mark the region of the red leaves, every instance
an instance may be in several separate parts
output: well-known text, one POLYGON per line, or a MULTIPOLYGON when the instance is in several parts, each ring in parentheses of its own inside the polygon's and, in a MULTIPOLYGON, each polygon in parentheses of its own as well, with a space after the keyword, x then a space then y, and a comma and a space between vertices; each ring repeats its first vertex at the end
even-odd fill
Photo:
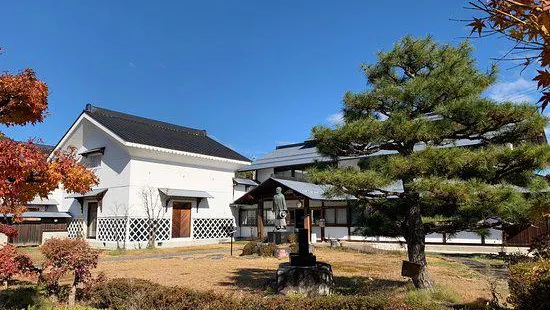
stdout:
POLYGON ((29 123, 34 124, 42 121, 46 114, 47 104, 48 88, 45 83, 38 80, 32 69, 26 69, 15 75, 8 73, 0 75, 0 123, 8 126, 17 125, 24 125, 29 123))
POLYGON ((48 163, 46 155, 31 141, 24 143, 5 138, 0 141, 0 188, 0 195, 2 199, 0 205, 0 214, 11 213, 16 221, 24 209, 23 205, 37 196, 45 197, 62 183, 67 191, 83 193, 89 190, 91 186, 96 185, 98 181, 96 176, 82 164, 75 161, 75 151, 57 152, 54 158, 48 163))
POLYGON ((31 259, 26 255, 22 254, 17 251, 16 247, 10 244, 5 244, 0 250, 0 281, 5 282, 9 280, 14 276, 18 274, 29 273, 34 270, 31 259))
MULTIPOLYGON (((520 54, 525 52, 525 56, 519 58, 525 58, 524 66, 527 66, 533 63, 539 62, 544 69, 550 67, 550 47, 548 44, 550 37, 550 0, 479 0, 470 2, 471 7, 477 10, 484 15, 480 17, 474 17, 472 22, 468 26, 472 28, 472 33, 476 32, 480 35, 485 28, 488 32, 499 33, 516 42, 514 49, 516 49, 515 57, 520 54), (527 52, 540 51, 539 55, 533 56, 527 52)), ((541 105, 543 111, 550 101, 549 91, 550 83, 550 73, 545 69, 543 70, 538 70, 538 74, 534 80, 538 82, 538 88, 544 90, 543 94, 538 103, 541 105)))
POLYGON ((13 238, 17 237, 18 233, 17 229, 13 226, 0 223, 0 233, 6 234, 5 235, 9 238, 13 238))
POLYGON ((484 20, 479 18, 475 18, 473 19, 475 20, 466 26, 470 26, 472 29, 471 33, 478 32, 478 35, 482 35, 481 34, 483 30, 486 26, 484 20))
POLYGON ((99 252, 91 248, 87 242, 83 240, 61 239, 48 239, 39 249, 46 259, 44 263, 44 269, 48 272, 43 276, 51 282, 56 282, 64 275, 69 272, 73 273, 75 277, 75 281, 74 285, 87 280, 91 277, 91 269, 97 267, 99 252))
POLYGON ((538 75, 534 78, 533 77, 533 81, 538 81, 537 86, 537 88, 545 88, 549 86, 550 86, 550 72, 549 72, 546 70, 537 70, 538 75))

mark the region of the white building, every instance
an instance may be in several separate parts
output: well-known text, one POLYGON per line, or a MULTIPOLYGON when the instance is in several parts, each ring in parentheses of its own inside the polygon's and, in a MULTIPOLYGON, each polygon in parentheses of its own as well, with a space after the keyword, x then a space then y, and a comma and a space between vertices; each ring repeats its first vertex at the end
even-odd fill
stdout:
POLYGON ((205 131, 180 126, 87 105, 85 109, 55 147, 54 151, 60 149, 75 148, 81 161, 87 164, 99 178, 99 185, 84 195, 66 194, 61 189, 52 194, 59 202, 58 211, 67 211, 74 217, 69 227, 69 237, 83 236, 98 247, 110 247, 125 244, 127 248, 142 247, 146 245, 150 231, 148 225, 155 222, 157 246, 169 246, 182 245, 192 241, 196 244, 197 240, 216 241, 227 239, 227 228, 236 225, 230 206, 234 199, 233 187, 241 184, 234 183, 234 174, 236 170, 250 164, 250 160, 209 137, 205 131), (147 207, 152 210, 153 216, 147 214, 147 207))

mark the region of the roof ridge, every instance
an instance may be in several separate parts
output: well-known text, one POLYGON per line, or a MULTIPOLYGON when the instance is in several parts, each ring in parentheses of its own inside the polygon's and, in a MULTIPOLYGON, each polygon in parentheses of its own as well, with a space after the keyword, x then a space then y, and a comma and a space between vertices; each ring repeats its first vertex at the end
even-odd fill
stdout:
POLYGON ((206 130, 192 128, 157 120, 112 110, 99 107, 89 104, 84 111, 92 114, 94 113, 98 113, 108 117, 117 118, 136 123, 140 123, 148 126, 160 128, 171 131, 194 135, 207 136, 206 130))

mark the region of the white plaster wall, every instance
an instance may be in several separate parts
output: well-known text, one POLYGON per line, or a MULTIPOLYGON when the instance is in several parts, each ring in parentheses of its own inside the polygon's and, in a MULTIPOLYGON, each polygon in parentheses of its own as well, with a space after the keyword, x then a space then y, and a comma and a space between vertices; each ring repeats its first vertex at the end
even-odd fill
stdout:
POLYGON ((347 239, 348 237, 348 228, 346 227, 332 227, 328 226, 326 227, 325 228, 325 238, 328 239, 347 239))
MULTIPOLYGON (((246 189, 246 186, 242 184, 235 184, 233 188, 233 197, 232 202, 241 197, 248 191, 244 190, 246 189)), ((249 188, 252 189, 252 187, 249 188)))
POLYGON ((441 234, 434 233, 426 235, 425 240, 425 242, 433 242, 442 243, 443 241, 443 235, 441 234))
POLYGON ((253 238, 257 237, 257 229, 256 227, 248 226, 244 226, 242 227, 238 227, 236 237, 243 238, 253 238))
POLYGON ((488 244, 502 244, 503 242, 503 238, 502 231, 493 229, 490 229, 489 231, 490 235, 485 238, 485 243, 488 244))
POLYGON ((270 178, 274 173, 274 168, 268 168, 266 169, 261 169, 256 171, 256 176, 258 181, 261 183, 270 178))
POLYGON ((447 243, 466 243, 477 244, 481 244, 481 238, 479 235, 472 232, 458 232, 452 237, 447 236, 447 243))
MULTIPOLYGON (((114 209, 120 209, 128 206, 130 171, 130 156, 125 147, 113 138, 84 118, 75 130, 64 142, 59 148, 66 149, 70 146, 76 147, 78 154, 87 150, 101 147, 105 147, 105 153, 103 154, 100 167, 92 169, 99 179, 99 184, 96 188, 107 188, 108 190, 103 199, 103 206, 102 210, 98 210, 98 216, 111 216, 115 213, 114 209)), ((66 198, 69 193, 65 193, 60 189, 61 194, 54 192, 54 198, 60 202, 59 211, 70 212, 73 216, 78 217, 82 216, 81 207, 75 199, 70 198, 66 198)), ((83 161, 86 159, 80 157, 78 159, 83 161)))
MULTIPOLYGON (((198 207, 193 209, 192 218, 223 218, 234 217, 229 205, 233 202, 233 180, 234 172, 238 166, 229 163, 215 162, 203 159, 186 156, 156 156, 156 160, 151 158, 157 154, 151 154, 146 151, 136 150, 130 162, 131 170, 130 183, 129 204, 132 208, 132 214, 139 215, 144 215, 143 202, 139 194, 145 188, 166 188, 203 191, 210 193, 214 198, 202 199, 198 207)), ((171 217, 171 206, 169 206, 168 217, 171 217)))

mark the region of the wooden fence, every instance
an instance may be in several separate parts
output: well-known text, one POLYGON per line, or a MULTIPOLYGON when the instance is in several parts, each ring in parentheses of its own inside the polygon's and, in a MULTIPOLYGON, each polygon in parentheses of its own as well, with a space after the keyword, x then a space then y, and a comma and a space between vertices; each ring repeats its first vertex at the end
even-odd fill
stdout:
POLYGON ((545 234, 550 234, 550 219, 534 225, 532 225, 523 229, 511 229, 503 232, 503 239, 505 245, 514 246, 530 246, 534 239, 545 234))
POLYGON ((45 223, 38 221, 34 222, 28 222, 18 223, 14 225, 18 232, 18 234, 15 238, 11 238, 10 241, 12 243, 19 246, 30 246, 41 245, 43 232, 60 232, 67 231, 67 223, 64 222, 60 223, 45 223))

